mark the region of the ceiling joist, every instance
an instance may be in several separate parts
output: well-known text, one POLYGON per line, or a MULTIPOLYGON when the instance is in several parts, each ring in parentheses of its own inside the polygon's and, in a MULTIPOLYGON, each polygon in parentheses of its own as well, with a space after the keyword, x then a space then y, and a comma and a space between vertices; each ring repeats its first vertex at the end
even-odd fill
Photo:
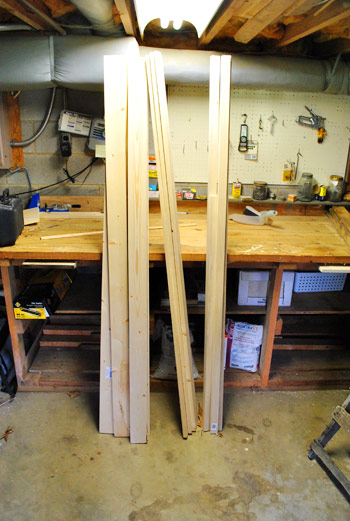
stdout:
POLYGON ((33 5, 34 3, 28 0, 20 0, 21 3, 45 22, 59 33, 62 35, 66 35, 66 31, 55 21, 46 13, 45 14, 44 9, 46 9, 46 7, 43 3, 42 8, 41 8, 35 5, 33 5))
POLYGON ((247 3, 246 0, 224 0, 220 7, 201 36, 199 40, 199 47, 210 43, 233 16, 237 16, 237 14, 241 8, 246 6, 247 3))
POLYGON ((286 29, 283 38, 276 44, 281 47, 285 46, 304 37, 314 33, 330 25, 338 22, 345 18, 350 16, 350 7, 344 8, 342 1, 338 1, 320 12, 315 16, 316 10, 320 11, 317 7, 302 21, 294 24, 290 24, 286 29))
POLYGON ((254 17, 249 20, 238 30, 234 36, 235 40, 241 43, 247 44, 267 27, 277 21, 282 16, 285 11, 295 4, 295 0, 273 0, 257 13, 254 17))
POLYGON ((125 31, 126 35, 137 37, 136 19, 134 7, 132 0, 114 0, 115 4, 125 31))
POLYGON ((40 18, 36 15, 30 12, 22 5, 18 2, 14 0, 0 0, 0 6, 25 23, 38 30, 42 30, 46 31, 49 30, 49 26, 40 18))

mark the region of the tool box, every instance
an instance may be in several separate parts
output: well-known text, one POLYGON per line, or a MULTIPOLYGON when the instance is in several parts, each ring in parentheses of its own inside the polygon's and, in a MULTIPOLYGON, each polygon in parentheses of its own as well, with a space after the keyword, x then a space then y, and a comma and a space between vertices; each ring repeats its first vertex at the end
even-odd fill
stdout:
POLYGON ((14 303, 14 314, 16 319, 44 319, 52 315, 67 292, 72 282, 71 278, 65 270, 52 270, 44 272, 40 270, 32 277, 26 287, 16 299, 14 303))
POLYGON ((17 197, 10 197, 8 188, 6 189, 0 197, 0 247, 9 246, 14 245, 24 226, 23 215, 23 208, 21 200, 17 197))

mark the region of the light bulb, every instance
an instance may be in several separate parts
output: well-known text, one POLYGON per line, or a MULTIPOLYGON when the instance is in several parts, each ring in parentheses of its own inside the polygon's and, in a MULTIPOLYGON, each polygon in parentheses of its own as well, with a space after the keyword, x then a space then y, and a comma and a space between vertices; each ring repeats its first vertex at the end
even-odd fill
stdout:
POLYGON ((169 19, 167 18, 161 18, 160 20, 160 24, 162 29, 167 29, 169 25, 169 19))
POLYGON ((183 22, 182 19, 177 19, 173 21, 173 27, 175 30, 179 30, 181 27, 183 22))

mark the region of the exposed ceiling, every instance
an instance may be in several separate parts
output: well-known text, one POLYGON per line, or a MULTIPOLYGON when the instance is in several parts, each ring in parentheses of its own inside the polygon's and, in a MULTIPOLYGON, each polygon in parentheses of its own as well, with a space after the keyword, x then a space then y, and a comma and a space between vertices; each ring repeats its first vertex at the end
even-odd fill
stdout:
MULTIPOLYGON (((266 53, 284 55, 326 57, 350 53, 350 0, 224 0, 212 20, 199 38, 193 25, 185 21, 180 30, 174 30, 171 24, 168 29, 161 29, 159 19, 151 21, 146 27, 142 41, 138 29, 133 0, 115 0, 110 2, 111 19, 119 35, 126 34, 135 36, 140 44, 159 47, 197 49, 207 49, 235 53, 266 53)), ((74 4, 80 3, 68 0, 0 0, 0 31, 31 30, 48 34, 100 34, 74 4)))

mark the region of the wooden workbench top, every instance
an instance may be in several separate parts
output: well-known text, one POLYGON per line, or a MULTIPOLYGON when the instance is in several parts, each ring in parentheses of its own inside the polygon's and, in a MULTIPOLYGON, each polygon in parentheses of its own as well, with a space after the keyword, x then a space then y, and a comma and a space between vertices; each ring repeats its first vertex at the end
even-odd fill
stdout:
MULTIPOLYGON (((350 263, 350 247, 337 230, 332 220, 327 215, 317 216, 277 216, 271 225, 257 226, 245 225, 230 221, 228 225, 228 262, 303 262, 334 263, 350 263)), ((10 247, 0 248, 0 259, 75 260, 100 260, 102 252, 102 234, 81 237, 41 240, 41 236, 95 231, 102 230, 103 222, 101 218, 79 218, 79 211, 75 217, 71 219, 42 216, 39 224, 26 226, 15 245, 10 247)), ((179 223, 195 223, 194 226, 180 227, 183 261, 204 261, 206 245, 206 214, 191 213, 186 215, 179 215, 179 223)), ((150 230, 150 261, 164 261, 163 229, 150 230)), ((160 213, 150 213, 150 227, 161 225, 160 213)), ((347 213, 345 209, 340 210, 347 213)))

